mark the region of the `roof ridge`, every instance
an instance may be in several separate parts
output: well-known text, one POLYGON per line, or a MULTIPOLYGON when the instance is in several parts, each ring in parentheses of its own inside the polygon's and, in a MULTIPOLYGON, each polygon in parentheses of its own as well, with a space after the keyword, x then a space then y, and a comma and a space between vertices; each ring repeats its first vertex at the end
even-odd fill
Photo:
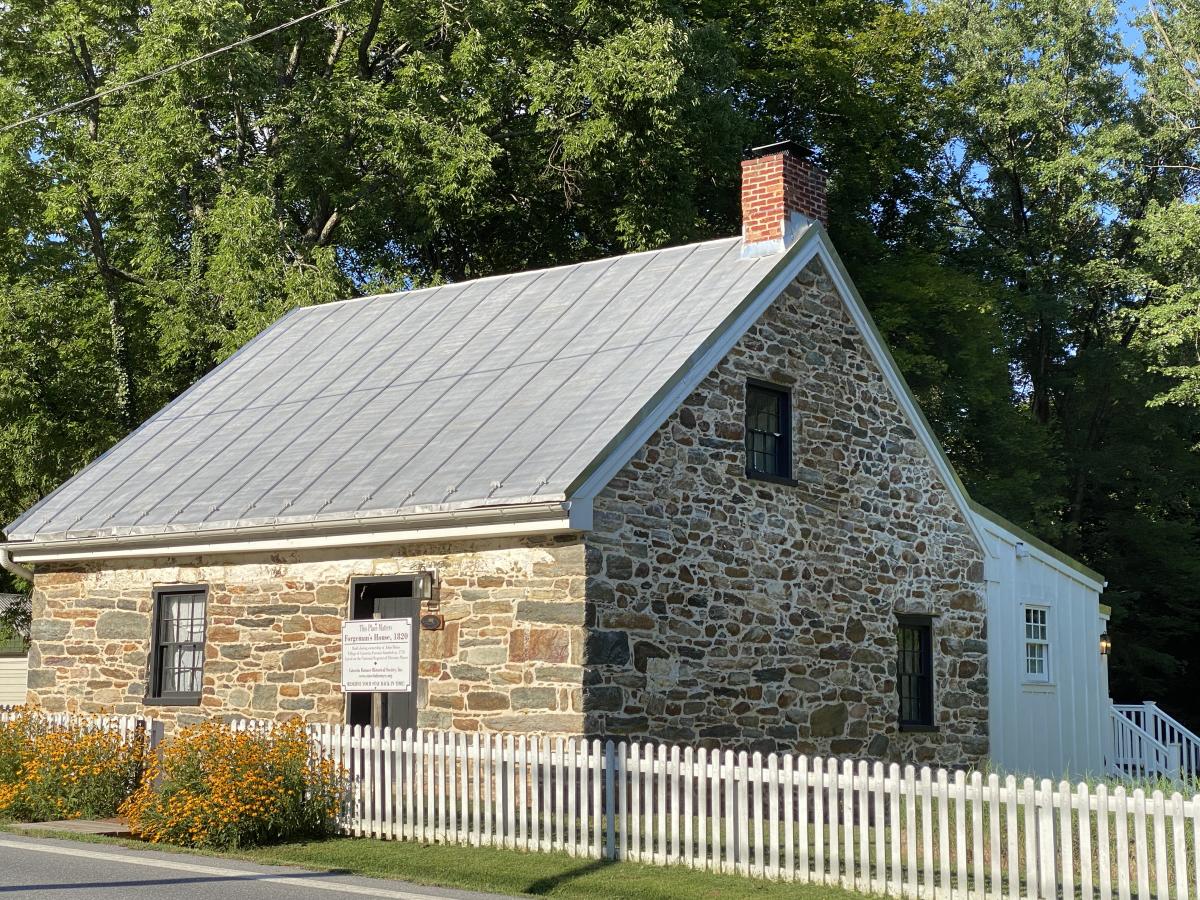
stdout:
POLYGON ((420 288, 363 295, 324 302, 297 308, 299 312, 320 308, 388 298, 410 297, 419 294, 436 292, 449 287, 464 287, 493 280, 544 274, 556 271, 610 263, 615 260, 632 258, 677 250, 693 249, 708 245, 741 241, 740 235, 681 244, 676 244, 652 249, 613 255, 570 263, 499 273, 461 281, 448 281, 443 284, 420 288))

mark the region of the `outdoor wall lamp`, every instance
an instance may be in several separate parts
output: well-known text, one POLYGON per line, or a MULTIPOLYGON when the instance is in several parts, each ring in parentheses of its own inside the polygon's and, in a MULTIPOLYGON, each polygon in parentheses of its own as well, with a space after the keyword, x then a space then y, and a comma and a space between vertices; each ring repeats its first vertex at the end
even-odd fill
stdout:
POLYGON ((1112 646, 1110 637, 1107 630, 1100 635, 1100 653, 1103 657, 1109 655, 1112 646))

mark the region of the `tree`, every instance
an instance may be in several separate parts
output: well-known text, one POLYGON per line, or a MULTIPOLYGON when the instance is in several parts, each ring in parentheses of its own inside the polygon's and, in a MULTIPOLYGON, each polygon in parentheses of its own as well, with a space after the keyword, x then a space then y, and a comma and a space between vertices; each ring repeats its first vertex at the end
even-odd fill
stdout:
MULTIPOLYGON (((1189 411, 1159 412, 1146 406, 1167 386, 1136 339, 1146 300, 1146 240, 1160 209, 1180 204, 1194 142, 1139 89, 1143 63, 1122 44, 1114 6, 1089 0, 942 0, 931 13, 940 30, 931 112, 943 141, 928 190, 944 204, 947 263, 989 287, 999 313, 1001 358, 1010 366, 1024 444, 1040 454, 1017 456, 1034 491, 988 490, 993 476, 1016 477, 1012 462, 994 458, 966 471, 970 487, 998 510, 1083 558, 1108 576, 1114 612, 1113 686, 1117 696, 1156 696, 1188 717, 1200 716, 1200 705, 1180 680, 1200 633, 1194 612, 1196 559, 1196 458, 1191 449, 1200 437, 1200 417, 1189 411)), ((1179 269, 1164 265, 1164 277, 1174 282, 1179 269)))

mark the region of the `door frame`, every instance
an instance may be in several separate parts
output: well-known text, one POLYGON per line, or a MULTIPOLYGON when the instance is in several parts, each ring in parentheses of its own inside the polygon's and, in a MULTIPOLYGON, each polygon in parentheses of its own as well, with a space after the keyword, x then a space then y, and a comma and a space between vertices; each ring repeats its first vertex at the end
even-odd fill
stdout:
MULTIPOLYGON (((358 588, 369 585, 382 585, 398 583, 412 583, 412 598, 416 605, 412 627, 411 693, 413 694, 413 708, 419 716, 421 694, 419 677, 421 617, 423 604, 426 598, 421 595, 419 589, 423 579, 428 579, 432 589, 433 573, 427 570, 420 570, 416 572, 376 576, 351 576, 349 586, 349 600, 345 621, 363 620, 355 616, 358 588)), ((346 724, 350 724, 351 700, 352 694, 344 693, 343 719, 346 724)))

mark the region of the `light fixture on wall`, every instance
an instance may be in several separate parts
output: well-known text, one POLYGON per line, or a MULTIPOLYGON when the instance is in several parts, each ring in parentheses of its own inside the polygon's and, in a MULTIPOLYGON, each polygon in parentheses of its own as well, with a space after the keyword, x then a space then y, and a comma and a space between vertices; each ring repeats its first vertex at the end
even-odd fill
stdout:
POLYGON ((423 631, 439 631, 445 627, 445 618, 440 611, 440 598, 436 592, 437 575, 436 571, 425 571, 419 574, 415 587, 415 594, 423 608, 420 618, 420 624, 423 631))
POLYGON ((1100 635, 1100 653, 1103 657, 1109 655, 1112 646, 1110 637, 1107 630, 1100 635))

